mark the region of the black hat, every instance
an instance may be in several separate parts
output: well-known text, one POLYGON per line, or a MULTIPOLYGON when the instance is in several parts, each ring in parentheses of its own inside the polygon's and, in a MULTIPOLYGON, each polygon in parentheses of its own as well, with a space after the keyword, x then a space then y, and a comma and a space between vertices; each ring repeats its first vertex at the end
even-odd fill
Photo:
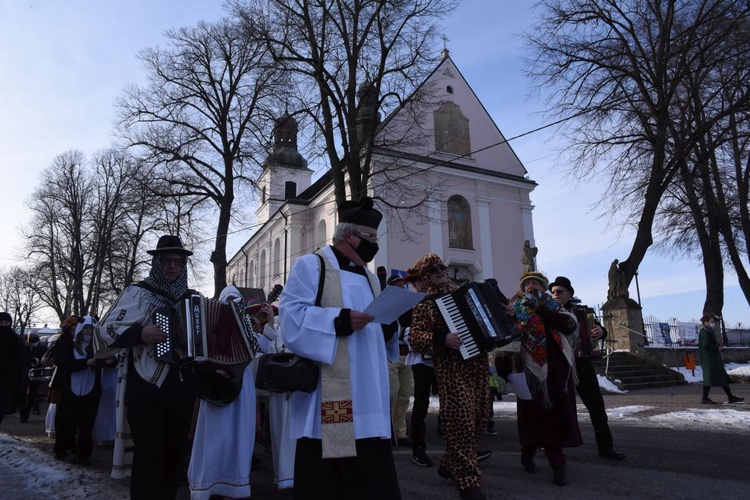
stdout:
POLYGON ((404 281, 403 277, 399 275, 391 275, 393 276, 389 277, 386 283, 389 286, 399 281, 404 281))
POLYGON ((183 255, 187 257, 193 254, 193 252, 185 249, 179 237, 172 235, 164 235, 159 238, 156 249, 146 251, 151 255, 155 255, 165 253, 175 253, 183 255))
POLYGON ((2 311, 4 312, 0 312, 0 321, 7 321, 11 323, 13 322, 13 318, 12 317, 8 312, 2 311))
POLYGON ((565 288, 570 291, 571 295, 574 295, 574 290, 569 279, 563 276, 558 276, 553 282, 549 284, 548 289, 551 291, 554 286, 561 286, 565 288))
POLYGON ((339 222, 347 222, 375 229, 377 229, 382 219, 382 214, 373 207, 373 199, 366 197, 358 201, 347 200, 338 206, 339 222))

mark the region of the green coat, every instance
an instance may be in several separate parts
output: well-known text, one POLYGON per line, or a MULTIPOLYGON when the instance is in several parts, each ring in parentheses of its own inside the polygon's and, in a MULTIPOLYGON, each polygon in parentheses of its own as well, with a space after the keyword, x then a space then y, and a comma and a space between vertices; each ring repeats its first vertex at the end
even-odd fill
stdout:
POLYGON ((703 373, 703 386, 724 387, 730 383, 730 379, 725 370, 723 361, 719 350, 719 346, 714 333, 709 327, 702 326, 699 332, 699 352, 700 362, 703 373))

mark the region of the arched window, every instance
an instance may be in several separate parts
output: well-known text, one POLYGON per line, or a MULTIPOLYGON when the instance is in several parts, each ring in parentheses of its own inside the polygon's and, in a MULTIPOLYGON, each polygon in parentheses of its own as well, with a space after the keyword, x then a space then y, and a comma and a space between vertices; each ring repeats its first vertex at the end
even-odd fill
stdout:
POLYGON ((471 156, 471 145, 469 124, 469 120, 455 103, 447 101, 442 103, 440 107, 433 113, 435 147, 436 151, 444 152, 462 156, 471 156))
POLYGON ((264 249, 261 253, 260 260, 259 279, 258 288, 264 288, 266 284, 266 253, 264 249))
POLYGON ((328 240, 327 235, 326 221, 322 220, 319 222, 317 236, 316 247, 320 248, 326 245, 328 240))
POLYGON ((280 239, 276 238, 274 245, 273 254, 273 276, 275 277, 279 275, 280 273, 281 251, 280 246, 280 239))
POLYGON ((255 265, 254 261, 250 261, 249 263, 249 267, 247 277, 247 281, 244 286, 250 288, 254 287, 255 269, 255 265))
POLYGON ((466 199, 459 195, 454 195, 449 198, 447 203, 448 215, 449 241, 449 247, 464 249, 473 249, 472 232, 470 206, 466 199))

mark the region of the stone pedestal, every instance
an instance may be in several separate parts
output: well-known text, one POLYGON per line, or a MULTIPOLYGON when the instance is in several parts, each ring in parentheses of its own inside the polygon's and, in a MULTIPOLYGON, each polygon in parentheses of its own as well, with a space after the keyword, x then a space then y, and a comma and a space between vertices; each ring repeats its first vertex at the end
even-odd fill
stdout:
POLYGON ((608 301, 602 306, 603 320, 604 325, 608 332, 607 342, 616 350, 625 350, 637 354, 643 354, 645 350, 644 345, 645 341, 641 307, 633 300, 629 298, 616 298, 608 301))

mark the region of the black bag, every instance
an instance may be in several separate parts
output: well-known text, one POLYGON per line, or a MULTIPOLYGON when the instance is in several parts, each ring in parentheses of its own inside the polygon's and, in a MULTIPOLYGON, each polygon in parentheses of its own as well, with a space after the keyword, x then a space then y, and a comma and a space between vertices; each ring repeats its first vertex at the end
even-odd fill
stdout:
POLYGON ((264 354, 259 358, 255 383, 257 389, 280 393, 296 391, 311 392, 317 388, 319 375, 319 366, 313 361, 288 352, 264 354))

